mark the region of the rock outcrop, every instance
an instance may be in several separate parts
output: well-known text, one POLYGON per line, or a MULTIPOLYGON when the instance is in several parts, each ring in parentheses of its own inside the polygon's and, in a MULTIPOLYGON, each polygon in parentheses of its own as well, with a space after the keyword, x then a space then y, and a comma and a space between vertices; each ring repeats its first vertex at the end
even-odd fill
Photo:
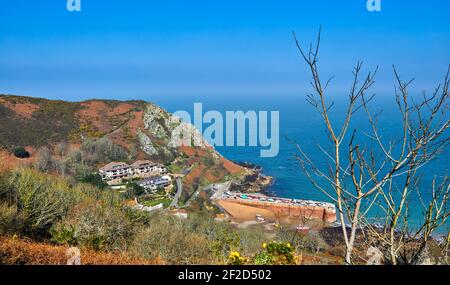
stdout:
POLYGON ((137 135, 141 148, 150 156, 162 158, 164 160, 176 158, 176 152, 180 146, 185 146, 206 148, 211 149, 215 156, 220 156, 203 138, 201 133, 191 124, 183 122, 181 119, 169 113, 160 107, 150 103, 145 106, 143 118, 144 128, 138 130, 137 135))

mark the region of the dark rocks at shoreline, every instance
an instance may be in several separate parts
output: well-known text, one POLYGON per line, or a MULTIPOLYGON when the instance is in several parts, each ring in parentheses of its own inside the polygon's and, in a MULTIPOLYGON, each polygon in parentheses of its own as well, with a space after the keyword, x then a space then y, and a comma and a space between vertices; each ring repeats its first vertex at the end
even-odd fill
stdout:
POLYGON ((262 171, 262 167, 260 165, 252 164, 254 163, 245 162, 235 161, 231 161, 238 165, 246 168, 262 171))
POLYGON ((247 174, 243 176, 241 180, 233 182, 230 186, 230 191, 251 193, 264 191, 267 188, 273 183, 273 177, 262 174, 262 167, 251 163, 243 162, 233 162, 247 169, 248 170, 247 174))

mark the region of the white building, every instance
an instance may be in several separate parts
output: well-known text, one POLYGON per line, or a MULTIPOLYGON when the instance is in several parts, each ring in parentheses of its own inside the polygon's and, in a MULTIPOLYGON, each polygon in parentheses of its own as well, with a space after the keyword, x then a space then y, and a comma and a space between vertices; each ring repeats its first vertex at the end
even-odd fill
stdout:
POLYGON ((157 164, 151 161, 147 160, 139 160, 130 165, 122 162, 112 162, 106 165, 99 169, 99 173, 103 180, 110 180, 126 178, 130 178, 133 176, 142 177, 155 176, 159 176, 167 174, 168 172, 167 168, 161 164, 157 164))
POLYGON ((133 175, 133 170, 128 164, 120 162, 112 162, 108 164, 99 169, 99 173, 101 176, 103 180, 110 180, 117 179, 126 178, 133 175))
POLYGON ((145 189, 153 191, 157 190, 160 187, 166 187, 170 185, 171 181, 170 177, 166 176, 156 176, 158 177, 153 177, 147 178, 139 182, 137 184, 145 189))
POLYGON ((147 173, 156 173, 158 170, 158 165, 148 160, 139 160, 130 165, 133 169, 134 174, 137 175, 147 173))
POLYGON ((158 165, 157 167, 157 171, 158 171, 160 175, 164 175, 168 173, 168 169, 163 165, 158 165))

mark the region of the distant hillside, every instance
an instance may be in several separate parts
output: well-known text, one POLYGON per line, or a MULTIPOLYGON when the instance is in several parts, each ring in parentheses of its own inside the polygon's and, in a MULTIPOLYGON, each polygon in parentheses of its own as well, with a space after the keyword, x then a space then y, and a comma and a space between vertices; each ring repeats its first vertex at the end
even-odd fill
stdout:
POLYGON ((53 144, 64 140, 74 143, 79 143, 86 138, 99 138, 117 132, 114 137, 128 147, 136 133, 137 127, 142 126, 142 111, 147 103, 140 101, 132 101, 122 102, 111 100, 91 100, 83 102, 69 102, 27 97, 0 95, 0 144, 5 147, 10 148, 18 146, 29 146, 38 147, 48 144, 53 144))

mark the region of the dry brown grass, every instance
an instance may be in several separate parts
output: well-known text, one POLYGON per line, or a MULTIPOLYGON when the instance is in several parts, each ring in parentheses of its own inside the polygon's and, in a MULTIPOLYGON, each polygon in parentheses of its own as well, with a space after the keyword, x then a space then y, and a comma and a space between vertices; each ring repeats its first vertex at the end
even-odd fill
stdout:
MULTIPOLYGON (((14 238, 0 237, 0 264, 13 265, 63 265, 67 263, 66 253, 67 247, 63 246, 57 246, 45 243, 39 243, 29 240, 25 240, 14 238)), ((121 253, 110 253, 98 252, 91 250, 81 249, 81 263, 84 265, 138 265, 142 264, 147 265, 160 265, 165 263, 161 259, 157 258, 150 260, 133 258, 121 253)))
MULTIPOLYGON (((0 171, 3 170, 10 170, 20 166, 28 166, 32 165, 35 161, 35 157, 33 156, 26 158, 21 159, 16 157, 12 154, 5 150, 0 150, 0 171)), ((35 151, 35 149, 31 147, 24 148, 28 151, 33 154, 35 151)))
POLYGON ((107 102, 94 100, 93 100, 80 103, 84 108, 78 111, 76 115, 81 120, 89 124, 93 124, 99 131, 104 132, 108 132, 114 129, 114 123, 108 120, 115 117, 116 123, 124 123, 130 119, 127 113, 131 112, 134 107, 132 104, 124 103, 120 103, 114 107, 108 105, 107 102))
POLYGON ((326 253, 320 253, 316 254, 310 253, 302 253, 301 265, 342 265, 344 264, 344 260, 342 257, 333 255, 326 253))
POLYGON ((244 169, 240 166, 222 157, 221 160, 222 163, 225 169, 231 174, 236 174, 240 173, 244 171, 244 169))
POLYGON ((1 98, 0 99, 0 104, 4 105, 16 113, 20 116, 26 118, 31 118, 32 114, 40 107, 38 105, 30 103, 16 103, 14 104, 1 98))
POLYGON ((189 174, 185 176, 184 183, 185 183, 189 185, 193 184, 198 178, 200 178, 204 171, 206 167, 203 165, 198 165, 198 166, 193 168, 189 174))

